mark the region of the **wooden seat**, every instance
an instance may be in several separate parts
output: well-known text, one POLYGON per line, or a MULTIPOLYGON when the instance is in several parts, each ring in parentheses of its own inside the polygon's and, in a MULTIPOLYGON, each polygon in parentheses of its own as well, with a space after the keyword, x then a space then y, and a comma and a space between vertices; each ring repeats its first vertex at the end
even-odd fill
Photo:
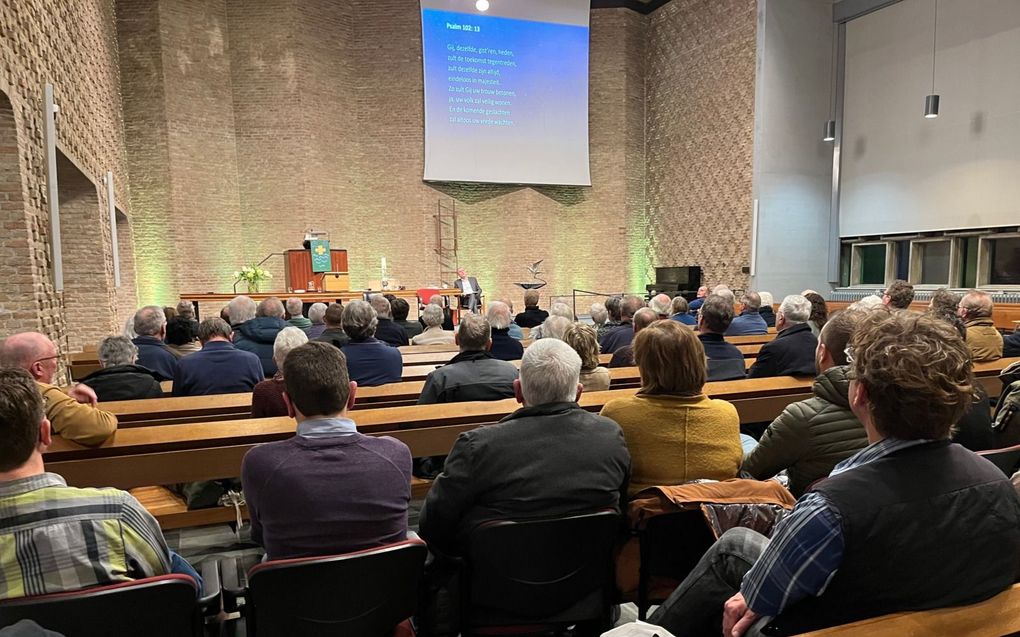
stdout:
POLYGON ((999 637, 1020 632, 1020 583, 1013 586, 988 600, 971 605, 923 611, 892 614, 802 634, 802 637, 926 637, 934 635, 942 635, 956 637, 999 637))
MULTIPOLYGON (((237 512, 233 507, 225 507, 219 506, 189 511, 183 498, 165 487, 159 486, 148 486, 131 489, 130 493, 158 520, 162 530, 227 523, 236 520, 237 512)), ((246 506, 241 506, 242 519, 248 519, 248 512, 246 506)))

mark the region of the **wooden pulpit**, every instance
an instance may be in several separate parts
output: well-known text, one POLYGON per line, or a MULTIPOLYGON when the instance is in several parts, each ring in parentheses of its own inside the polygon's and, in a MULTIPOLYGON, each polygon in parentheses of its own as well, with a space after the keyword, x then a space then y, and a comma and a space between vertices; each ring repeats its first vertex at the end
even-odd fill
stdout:
POLYGON ((330 277, 329 286, 331 291, 349 291, 347 251, 342 249, 330 249, 332 273, 313 273, 311 254, 309 250, 301 249, 293 249, 286 252, 285 269, 285 282, 288 290, 303 289, 309 291, 324 290, 324 277, 330 277), (314 288, 309 289, 309 282, 313 282, 314 288))

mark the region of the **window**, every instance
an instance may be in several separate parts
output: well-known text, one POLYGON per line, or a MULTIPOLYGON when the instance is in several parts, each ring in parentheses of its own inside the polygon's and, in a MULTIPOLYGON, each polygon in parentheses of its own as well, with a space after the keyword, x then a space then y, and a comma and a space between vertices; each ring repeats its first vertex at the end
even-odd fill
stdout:
POLYGON ((852 285, 877 285, 882 286, 886 284, 887 258, 890 248, 889 243, 877 243, 859 244, 855 245, 853 254, 854 262, 852 270, 855 275, 852 281, 852 285))
POLYGON ((989 247, 989 261, 990 267, 988 281, 988 285, 1020 285, 1020 237, 1009 237, 992 239, 988 241, 989 247))
POLYGON ((910 281, 916 285, 944 286, 955 287, 953 263, 956 258, 954 240, 947 239, 923 240, 913 241, 910 245, 911 254, 910 265, 910 281))
POLYGON ((853 246, 849 243, 842 243, 840 249, 840 262, 839 285, 845 287, 851 285, 851 267, 853 246))
POLYGON ((975 288, 977 283, 979 244, 979 238, 976 236, 969 236, 961 240, 961 258, 960 258, 962 288, 975 288))

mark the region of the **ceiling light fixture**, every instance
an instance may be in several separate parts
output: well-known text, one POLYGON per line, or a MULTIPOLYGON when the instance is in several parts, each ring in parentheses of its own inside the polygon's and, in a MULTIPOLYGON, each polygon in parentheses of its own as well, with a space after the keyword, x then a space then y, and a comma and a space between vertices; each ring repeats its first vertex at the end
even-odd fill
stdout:
POLYGON ((484 12, 488 10, 490 6, 489 0, 478 0, 475 4, 477 11, 484 12))
POLYGON ((930 119, 938 118, 939 113, 940 97, 935 91, 936 54, 937 34, 938 4, 938 0, 934 0, 933 48, 932 57, 932 86, 931 93, 925 97, 925 104, 924 117, 930 119))
POLYGON ((836 66, 838 37, 837 32, 837 28, 834 24, 832 39, 832 48, 830 62, 830 117, 825 124, 823 139, 824 142, 834 142, 836 137, 836 129, 835 112, 836 108, 835 101, 835 79, 837 72, 836 66))

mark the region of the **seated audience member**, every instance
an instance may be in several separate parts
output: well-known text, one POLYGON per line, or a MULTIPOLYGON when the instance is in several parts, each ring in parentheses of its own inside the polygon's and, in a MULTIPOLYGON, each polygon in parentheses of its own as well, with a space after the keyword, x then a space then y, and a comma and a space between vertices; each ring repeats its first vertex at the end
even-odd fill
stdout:
POLYGON ((126 492, 110 488, 71 488, 58 474, 45 472, 43 454, 52 441, 50 424, 44 412, 44 401, 30 375, 21 369, 1 369, 0 374, 0 510, 3 521, 0 528, 0 572, 4 573, 0 599, 52 594, 129 581, 176 572, 194 576, 199 587, 202 581, 188 563, 169 549, 157 521, 135 498, 126 492))
MULTIPOLYGON (((654 308, 641 308, 634 315, 632 319, 632 325, 635 336, 643 329, 660 319, 660 316, 654 308)), ((634 359, 633 342, 619 348, 614 352, 608 365, 610 368, 629 367, 635 364, 634 359)))
POLYGON ((168 317, 168 323, 184 321, 192 323, 193 328, 192 332, 197 331, 198 322, 195 318, 195 311, 194 306, 191 301, 182 300, 178 302, 176 309, 176 314, 172 319, 168 317))
POLYGON ((489 350, 492 345, 490 323, 480 315, 466 313, 462 317, 455 337, 461 352, 446 364, 428 374, 417 404, 430 404, 455 402, 497 400, 514 397, 513 383, 518 377, 518 371, 515 365, 492 356, 489 350))
MULTIPOLYGON (((443 316, 442 329, 450 332, 454 331, 454 327, 452 313, 449 308, 446 297, 439 294, 434 294, 428 302, 428 304, 435 305, 442 309, 443 316)), ((427 326, 420 311, 418 320, 424 331, 427 326)))
POLYGON ((404 299, 395 296, 390 302, 392 319, 395 324, 403 329, 409 345, 411 338, 422 333, 423 329, 422 325, 417 321, 409 321, 408 318, 410 308, 408 302, 404 299))
POLYGON ((731 289, 725 284, 721 284, 714 287, 711 292, 711 295, 721 296, 729 301, 731 305, 735 304, 735 295, 731 289))
POLYGON ((304 303, 301 298, 295 297, 287 299, 285 306, 285 317, 288 324, 303 330, 306 330, 311 327, 312 323, 308 318, 304 317, 303 312, 304 303))
POLYGON ((34 332, 26 332, 9 336, 0 343, 0 368, 7 367, 25 369, 36 381, 39 391, 42 395, 46 414, 53 432, 66 439, 88 446, 98 446, 113 434, 117 426, 117 417, 96 407, 97 398, 95 392, 87 385, 75 384, 63 390, 52 384, 59 365, 59 354, 54 343, 45 335, 34 332))
POLYGON ((520 360, 523 355, 524 348, 521 342, 510 335, 510 328, 512 324, 510 308, 504 303, 500 301, 493 301, 488 306, 486 315, 491 328, 491 348, 489 352, 494 358, 504 361, 520 360))
POLYGON ((751 530, 737 527, 726 532, 669 598, 647 621, 680 634, 717 634, 721 625, 726 635, 758 634, 765 617, 774 617, 776 634, 795 634, 890 613, 974 603, 991 597, 1013 584, 1020 555, 1020 503, 1007 478, 994 465, 948 440, 950 427, 971 404, 975 385, 966 345, 950 326, 924 314, 872 312, 861 320, 850 341, 850 407, 867 430, 869 446, 836 466, 829 477, 816 483, 774 530, 771 540, 751 530))
POLYGON ((811 304, 811 309, 808 322, 809 327, 812 333, 817 338, 828 319, 828 311, 826 303, 822 296, 813 292, 809 292, 805 297, 811 304))
POLYGON ((297 422, 297 434, 288 440, 258 445, 245 454, 240 475, 252 525, 252 539, 263 547, 269 560, 348 553, 405 540, 407 531, 407 509, 410 498, 411 458, 407 445, 390 437, 367 436, 358 432, 348 413, 354 404, 357 384, 349 379, 347 362, 342 352, 324 342, 311 342, 291 350, 282 363, 285 391, 283 397, 289 413, 297 422))
MULTIPOLYGON (((288 325, 283 319, 285 313, 283 305, 278 298, 270 297, 259 303, 254 317, 242 318, 247 315, 248 304, 241 300, 239 311, 235 317, 235 311, 231 309, 231 321, 234 326, 233 343, 237 349, 255 354, 260 360, 265 378, 270 378, 276 373, 277 369, 272 357, 274 344, 277 334, 288 325)), ((238 297, 253 303, 248 297, 238 297)), ((239 299, 231 300, 231 307, 239 299)))
POLYGON ((199 339, 202 344, 202 350, 181 360, 180 374, 173 384, 172 396, 192 396, 251 392, 263 379, 263 365, 255 354, 237 348, 231 341, 231 328, 220 318, 211 318, 201 321, 199 328, 199 339))
POLYGON ((847 309, 854 310, 871 310, 881 308, 889 308, 883 302, 882 297, 875 295, 868 295, 851 304, 847 309))
POLYGON ((134 317, 133 315, 127 319, 126 319, 124 327, 122 331, 122 335, 132 340, 134 340, 137 336, 134 330, 134 317))
POLYGON ((704 299, 699 312, 698 321, 698 337, 709 360, 739 360, 742 367, 744 363, 744 355, 735 345, 725 341, 724 336, 734 317, 734 307, 723 297, 713 295, 704 299))
POLYGON ((549 313, 539 308, 540 293, 536 289, 525 290, 524 296, 525 310, 521 313, 517 314, 514 321, 519 327, 526 328, 533 328, 542 324, 549 315, 549 313))
POLYGON ((763 345, 755 362, 748 371, 748 378, 759 378, 781 376, 814 376, 816 372, 815 365, 815 350, 817 346, 817 338, 813 335, 807 322, 811 314, 811 303, 805 297, 798 295, 791 295, 784 298, 777 314, 777 334, 774 340, 763 345))
POLYGON ((828 475, 836 464, 867 446, 867 437, 863 426, 851 410, 848 397, 849 385, 846 348, 856 326, 866 313, 848 310, 836 314, 823 327, 815 354, 817 375, 812 387, 813 397, 790 405, 769 425, 758 444, 742 462, 741 473, 752 478, 762 480, 770 478, 785 469, 789 477, 789 490, 799 498, 813 482, 828 475))
POLYGON ((933 316, 941 319, 953 325, 961 334, 964 339, 966 338, 966 327, 963 322, 958 313, 960 296, 944 288, 940 288, 933 293, 929 304, 928 313, 933 316))
POLYGON ((592 304, 589 311, 596 334, 601 330, 608 320, 608 311, 605 304, 596 302, 592 304))
POLYGON ((581 360, 580 382, 586 392, 609 390, 612 375, 609 370, 599 365, 599 349, 596 332, 592 327, 578 323, 572 323, 566 330, 562 339, 578 354, 581 360))
POLYGON ((671 305, 672 316, 670 318, 683 324, 693 327, 697 325, 697 318, 691 314, 688 302, 683 296, 678 296, 673 298, 671 305))
POLYGON ((410 340, 413 345, 452 344, 456 341, 454 332, 446 330, 442 327, 444 316, 442 307, 430 303, 423 308, 421 318, 426 326, 423 332, 410 340))
POLYGON ((761 303, 760 305, 759 312, 760 316, 765 320, 767 327, 771 328, 775 327, 775 322, 776 318, 773 306, 774 301, 771 292, 761 291, 759 295, 761 303))
POLYGON ((168 322, 174 318, 176 318, 177 314, 175 307, 166 306, 162 306, 162 310, 164 314, 164 317, 168 322))
POLYGON ((285 389, 285 384, 283 376, 283 363, 290 351, 308 342, 307 334, 299 328, 294 326, 289 326, 278 333, 274 346, 274 361, 279 369, 273 378, 261 381, 253 388, 251 416, 257 418, 287 416, 288 412, 283 396, 285 389))
POLYGON ((966 342, 971 351, 973 362, 977 363, 997 360, 1002 357, 1004 345, 1002 336, 995 327, 992 317, 993 309, 993 303, 990 295, 982 291, 972 290, 963 297, 959 304, 958 314, 964 322, 967 331, 966 342))
POLYGON ((631 495, 647 487, 677 485, 696 479, 723 480, 736 477, 742 455, 739 433, 739 417, 733 405, 725 401, 710 399, 703 393, 706 376, 704 349, 694 332, 674 321, 659 321, 637 333, 634 342, 635 357, 641 378, 641 388, 635 396, 612 400, 606 403, 600 414, 618 423, 623 431, 631 457, 632 467, 629 490, 631 495))
POLYGON ((113 336, 102 339, 98 347, 97 354, 101 369, 86 376, 81 382, 92 388, 100 402, 163 397, 164 393, 160 384, 153 372, 136 364, 137 348, 130 340, 123 336, 113 336))
POLYGON ((537 339, 544 338, 550 338, 559 340, 563 340, 563 337, 566 331, 574 322, 563 316, 551 316, 540 326, 533 329, 532 334, 538 334, 533 337, 537 339))
POLYGON ((620 325, 605 333, 599 340, 600 348, 603 353, 613 354, 618 349, 631 343, 634 337, 633 324, 633 316, 640 309, 645 306, 643 300, 636 296, 626 296, 621 303, 621 320, 620 325))
POLYGON ((898 309, 903 310, 908 309, 914 298, 914 290, 913 285, 901 279, 897 279, 892 282, 885 291, 882 297, 882 302, 891 309, 898 309))
POLYGON ((186 320, 182 320, 178 317, 167 323, 165 341, 166 347, 173 355, 179 359, 199 351, 201 347, 197 340, 197 322, 186 320))
POLYGON ((308 312, 308 318, 312 325, 304 331, 310 340, 318 339, 326 329, 324 319, 325 313, 328 308, 325 303, 317 302, 310 306, 308 312))
POLYGON ((324 315, 325 328, 320 336, 315 339, 316 340, 333 344, 336 348, 341 348, 349 342, 350 340, 342 328, 342 320, 343 306, 337 303, 332 303, 327 308, 324 315))
POLYGON ((689 303, 689 310, 692 314, 696 314, 697 312, 702 306, 709 294, 709 290, 707 286, 701 286, 697 291, 696 299, 689 303))
POLYGON ((1004 337, 1003 342, 1003 357, 1020 357, 1020 325, 1012 334, 1010 334, 1004 337))
POLYGON ((167 347, 163 341, 166 334, 166 319, 162 308, 155 306, 147 306, 135 312, 133 328, 137 335, 132 341, 138 349, 138 364, 154 372, 159 380, 173 380, 177 371, 178 358, 167 347))
POLYGON ((380 294, 374 294, 369 297, 369 301, 376 313, 377 319, 375 338, 380 341, 394 347, 409 345, 408 335, 402 326, 394 322, 392 318, 392 308, 390 300, 380 294))
MULTIPOLYGON (((232 325, 232 321, 230 317, 230 305, 228 304, 222 308, 219 314, 220 318, 225 321, 228 325, 232 325)), ((254 315, 254 308, 253 313, 254 315)), ((197 328, 196 333, 197 335, 197 328)))
POLYGON ((543 339, 526 348, 518 379, 514 383, 516 399, 524 406, 498 423, 461 433, 448 456, 444 470, 430 488, 420 515, 419 532, 428 543, 449 554, 458 554, 464 537, 482 521, 561 516, 622 508, 630 459, 620 428, 610 420, 583 410, 576 402, 583 390, 578 382, 581 360, 567 344, 556 339, 543 339))
POLYGON ((622 301, 623 297, 615 295, 607 298, 605 304, 608 316, 608 320, 602 326, 597 329, 597 335, 600 342, 601 342, 603 335, 621 325, 622 321, 621 311, 622 301))
MULTIPOLYGON (((557 301, 550 306, 549 314, 549 318, 540 325, 531 329, 530 338, 536 340, 546 337, 545 326, 549 319, 558 317, 566 319, 567 323, 574 323, 574 315, 569 305, 565 303, 557 301)), ((552 336, 562 340, 562 330, 561 330, 558 337, 552 336)), ((562 329, 566 327, 560 322, 553 322, 559 325, 563 325, 562 329)))
POLYGON ((342 316, 343 328, 351 341, 340 349, 345 353, 349 377, 361 387, 376 386, 401 381, 403 366, 402 356, 398 349, 380 341, 374 337, 378 322, 376 311, 372 305, 365 301, 355 300, 345 305, 342 316))
POLYGON ((760 314, 761 298, 756 292, 747 291, 741 299, 741 313, 732 320, 725 333, 726 336, 763 335, 768 333, 768 326, 760 314))
POLYGON ((670 317, 671 313, 672 301, 668 295, 664 294, 658 294, 648 301, 648 307, 656 313, 658 319, 666 319, 670 317))
POLYGON ((514 312, 514 307, 512 301, 504 297, 504 298, 493 299, 506 305, 511 319, 508 329, 509 336, 515 340, 520 341, 524 340, 524 335, 521 327, 513 322, 514 312))

